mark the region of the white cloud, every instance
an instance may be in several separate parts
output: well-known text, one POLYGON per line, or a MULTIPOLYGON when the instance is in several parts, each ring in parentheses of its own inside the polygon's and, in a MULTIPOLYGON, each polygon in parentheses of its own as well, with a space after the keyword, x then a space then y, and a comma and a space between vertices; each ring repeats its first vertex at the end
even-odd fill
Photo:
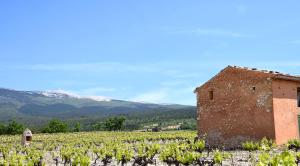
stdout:
POLYGON ((65 94, 69 96, 75 97, 76 98, 80 98, 80 95, 79 95, 72 91, 60 89, 56 89, 58 90, 48 90, 41 93, 46 96, 50 96, 57 93, 58 94, 65 94))
POLYGON ((49 90, 41 92, 44 96, 53 97, 60 97, 61 95, 61 94, 70 96, 71 97, 76 98, 91 99, 97 101, 110 101, 111 99, 111 98, 103 96, 89 95, 79 95, 76 93, 72 91, 68 90, 65 90, 59 89, 57 90, 49 90))
POLYGON ((179 70, 162 70, 162 72, 161 70, 162 74, 176 78, 192 78, 199 77, 199 74, 191 72, 186 72, 179 70))
POLYGON ((82 94, 86 94, 89 95, 101 93, 106 92, 114 92, 117 90, 114 88, 98 87, 95 87, 93 88, 89 88, 80 90, 81 95, 82 94))
POLYGON ((151 92, 146 92, 142 94, 140 94, 135 97, 131 99, 128 99, 132 101, 143 102, 160 103, 164 103, 168 98, 168 90, 166 89, 158 89, 160 90, 149 91, 151 92))
POLYGON ((23 68, 30 70, 36 70, 41 71, 39 70, 46 71, 82 71, 97 72, 101 71, 102 72, 108 72, 115 71, 113 72, 129 71, 136 72, 134 71, 147 72, 153 72, 157 71, 157 69, 152 67, 139 65, 135 64, 129 64, 114 62, 100 62, 96 63, 85 63, 55 64, 36 64, 23 66, 23 68))
POLYGON ((129 99, 131 101, 143 102, 156 103, 167 103, 171 104, 172 103, 183 104, 187 104, 194 105, 195 103, 195 99, 190 99, 191 94, 193 94, 193 91, 195 87, 189 86, 191 87, 162 87, 159 89, 155 89, 151 91, 148 91, 138 95, 133 98, 129 99))
POLYGON ((5 66, 1 69, 8 70, 29 70, 34 71, 57 72, 70 72, 75 73, 73 72, 94 73, 109 74, 132 73, 155 74, 164 75, 169 77, 180 78, 194 78, 200 75, 197 73, 190 72, 189 69, 184 68, 178 69, 178 62, 173 64, 167 63, 138 63, 140 64, 132 63, 106 62, 97 62, 95 63, 86 63, 52 64, 43 64, 21 65, 15 65, 5 66))
POLYGON ((168 80, 170 81, 165 81, 160 84, 163 86, 172 87, 173 86, 177 86, 184 85, 188 84, 188 81, 186 80, 168 80))

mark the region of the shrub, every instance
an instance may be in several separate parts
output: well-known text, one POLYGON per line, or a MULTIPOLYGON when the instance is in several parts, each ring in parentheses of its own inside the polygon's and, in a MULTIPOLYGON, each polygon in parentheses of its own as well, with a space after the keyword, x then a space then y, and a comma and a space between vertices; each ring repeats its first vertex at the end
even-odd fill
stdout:
POLYGON ((177 147, 177 144, 172 143, 172 144, 167 145, 161 152, 159 157, 161 161, 162 161, 168 164, 169 165, 176 164, 174 165, 179 165, 179 163, 177 159, 177 158, 180 154, 180 150, 178 145, 177 147))
POLYGON ((288 166, 297 166, 296 162, 296 158, 294 154, 288 151, 285 151, 281 153, 272 158, 272 159, 270 163, 273 166, 281 166, 279 165, 288 166))
POLYGON ((247 141, 243 143, 242 142, 242 147, 244 150, 251 151, 260 150, 264 151, 268 151, 272 149, 274 146, 275 148, 275 142, 274 144, 273 140, 268 140, 267 138, 263 138, 260 142, 247 141))
POLYGON ((294 140, 289 140, 287 144, 288 149, 290 150, 294 150, 298 151, 300 148, 300 140, 296 139, 292 139, 294 140))
POLYGON ((192 149, 198 152, 202 152, 205 148, 205 140, 197 140, 197 142, 196 140, 194 144, 192 144, 192 149))
POLYGON ((196 130, 197 128, 197 127, 196 123, 190 122, 184 122, 180 125, 180 129, 183 130, 196 130))
POLYGON ((13 120, 14 121, 10 121, 8 125, 7 125, 5 130, 5 134, 9 134, 13 135, 18 134, 22 134, 24 130, 24 126, 21 124, 20 124, 13 120))
POLYGON ((265 136, 260 142, 259 146, 259 150, 268 151, 272 149, 274 146, 275 148, 275 144, 272 139, 268 140, 265 136))
POLYGON ((2 135, 6 134, 6 126, 0 123, 0 135, 2 135))
POLYGON ((104 127, 106 130, 113 131, 121 130, 123 128, 124 124, 124 123, 126 119, 126 118, 122 116, 120 117, 114 117, 107 119, 104 123, 104 127))
POLYGON ((68 131, 68 127, 67 124, 59 120, 51 120, 48 124, 42 131, 44 133, 64 133, 68 131))
POLYGON ((258 160, 257 166, 266 166, 270 164, 271 158, 270 154, 266 153, 267 152, 263 152, 259 155, 258 160))
POLYGON ((190 151, 183 152, 181 151, 180 155, 177 156, 177 158, 178 162, 182 164, 183 165, 189 165, 194 164, 194 162, 198 160, 201 156, 201 153, 190 151))
POLYGON ((267 152, 263 152, 259 155, 259 159, 257 165, 258 166, 267 166, 265 165, 272 166, 297 166, 297 164, 296 155, 293 153, 289 151, 284 151, 279 154, 278 154, 273 157, 268 153, 267 152))
POLYGON ((81 125, 78 121, 75 125, 74 130, 74 132, 79 132, 81 129, 81 125))
POLYGON ((118 164, 121 164, 119 165, 123 166, 133 158, 134 154, 132 150, 131 151, 130 147, 129 147, 123 146, 125 147, 118 147, 116 153, 116 157, 118 164))
POLYGON ((258 145, 260 144, 252 141, 247 141, 243 143, 242 144, 242 148, 245 150, 249 151, 253 151, 258 150, 260 145, 258 145))
POLYGON ((222 165, 222 162, 227 159, 230 158, 230 154, 225 152, 220 152, 219 150, 215 150, 217 151, 214 151, 213 160, 214 164, 217 164, 222 165))

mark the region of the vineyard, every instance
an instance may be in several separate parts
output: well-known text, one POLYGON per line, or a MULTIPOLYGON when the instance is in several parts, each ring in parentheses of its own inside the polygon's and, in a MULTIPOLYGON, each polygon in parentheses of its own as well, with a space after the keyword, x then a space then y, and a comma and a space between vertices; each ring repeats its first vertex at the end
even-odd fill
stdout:
POLYGON ((299 164, 300 154, 298 151, 300 148, 300 141, 296 140, 290 141, 288 145, 280 147, 276 147, 271 140, 264 139, 259 142, 246 142, 241 145, 242 149, 231 151, 224 151, 210 148, 203 140, 195 139, 197 132, 189 131, 176 131, 172 132, 87 132, 63 134, 34 134, 31 145, 27 147, 21 146, 21 136, 0 136, 0 165, 22 166, 25 165, 33 166, 48 165, 78 165, 82 166, 93 165, 139 165, 143 166, 150 165, 246 165, 257 165, 261 166, 268 165, 295 165, 299 164))

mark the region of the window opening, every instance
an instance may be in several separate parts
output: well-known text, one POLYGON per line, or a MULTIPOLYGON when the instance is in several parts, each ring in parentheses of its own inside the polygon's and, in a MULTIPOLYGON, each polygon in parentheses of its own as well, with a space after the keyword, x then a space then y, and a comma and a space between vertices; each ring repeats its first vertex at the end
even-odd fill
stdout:
POLYGON ((32 137, 30 136, 26 136, 26 141, 32 141, 32 137))
POLYGON ((298 88, 297 89, 297 106, 300 107, 300 87, 298 88))
POLYGON ((213 100, 214 96, 213 91, 209 91, 209 96, 210 100, 213 100))

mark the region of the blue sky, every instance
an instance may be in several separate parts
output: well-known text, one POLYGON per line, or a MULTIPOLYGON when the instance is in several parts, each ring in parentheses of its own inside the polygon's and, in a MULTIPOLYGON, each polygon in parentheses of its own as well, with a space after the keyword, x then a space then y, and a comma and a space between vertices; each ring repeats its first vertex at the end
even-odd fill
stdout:
POLYGON ((300 9, 300 1, 249 1, 237 0, 233 1, 167 0, 113 0, 109 1, 93 0, 86 1, 80 0, 27 1, 23 0, 17 1, 0 1, 0 87, 24 90, 55 90, 59 89, 82 95, 99 95, 119 99, 165 103, 175 103, 195 105, 195 97, 192 90, 203 83, 227 65, 238 65, 279 71, 294 74, 300 74, 300 9))

